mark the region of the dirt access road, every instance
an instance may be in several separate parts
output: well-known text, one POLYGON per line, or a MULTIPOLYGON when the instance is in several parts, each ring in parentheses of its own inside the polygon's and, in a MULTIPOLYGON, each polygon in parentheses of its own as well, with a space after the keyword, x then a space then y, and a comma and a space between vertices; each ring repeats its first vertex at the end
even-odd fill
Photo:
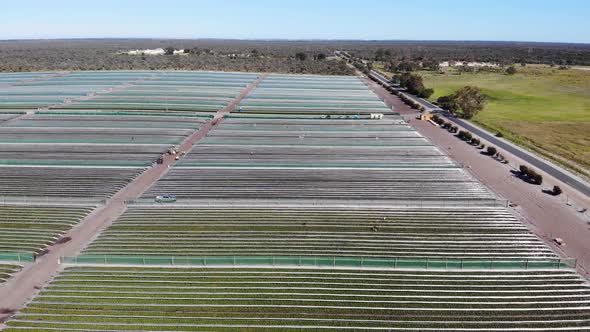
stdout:
MULTIPOLYGON (((73 256, 77 254, 97 237, 99 233, 111 225, 126 209, 126 201, 136 199, 164 175, 175 162, 174 156, 166 155, 163 164, 148 168, 125 187, 118 192, 103 205, 96 209, 65 235, 73 239, 67 243, 54 245, 49 248, 50 252, 38 259, 33 263, 26 266, 0 288, 0 309, 18 310, 34 297, 40 289, 50 281, 52 277, 58 273, 60 269, 59 258, 63 256, 73 256)), ((184 140, 179 147, 181 151, 189 151, 193 144, 207 135, 210 130, 220 122, 224 115, 232 111, 267 75, 262 75, 252 83, 237 97, 224 108, 216 113, 214 119, 201 127, 184 140)), ((9 317, 12 313, 0 313, 0 322, 9 317)), ((0 325, 0 329, 4 326, 0 325)))
MULTIPOLYGON (((578 213, 578 210, 590 206, 590 198, 542 171, 544 182, 542 186, 530 184, 522 180, 514 173, 519 165, 528 164, 506 151, 499 149, 502 154, 511 162, 507 165, 501 164, 485 154, 480 150, 458 139, 447 131, 435 126, 428 122, 415 119, 417 112, 406 105, 397 97, 391 94, 376 83, 368 79, 362 79, 390 106, 409 120, 410 124, 421 134, 429 139, 454 160, 463 165, 466 169, 500 197, 511 202, 516 206, 511 209, 518 218, 549 245, 565 257, 570 257, 578 259, 579 271, 588 278, 590 268, 590 231, 588 223, 589 219, 587 214, 578 213), (543 188, 552 188, 553 185, 558 185, 565 191, 562 195, 555 197, 542 192, 543 188), (565 242, 566 246, 557 246, 552 240, 557 237, 562 238, 565 242)), ((487 147, 490 142, 482 141, 487 147)))

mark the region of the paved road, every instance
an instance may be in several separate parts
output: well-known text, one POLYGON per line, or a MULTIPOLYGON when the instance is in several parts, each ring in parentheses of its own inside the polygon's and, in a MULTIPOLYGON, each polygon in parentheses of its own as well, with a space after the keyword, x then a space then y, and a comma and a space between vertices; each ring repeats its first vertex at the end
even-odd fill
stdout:
MULTIPOLYGON (((531 165, 575 189, 587 196, 590 197, 590 185, 584 181, 566 172, 547 161, 535 155, 534 154, 496 137, 493 135, 467 121, 460 119, 449 114, 444 114, 450 121, 459 125, 491 143, 497 147, 502 149, 525 161, 531 165)), ((432 110, 440 110, 438 107, 423 99, 407 94, 413 97, 413 99, 432 110)), ((372 70, 373 75, 386 84, 396 87, 382 75, 372 70)))
POLYGON ((585 195, 590 197, 590 186, 585 182, 574 177, 544 160, 512 144, 500 139, 463 119, 460 119, 450 115, 446 115, 447 119, 461 126, 480 137, 495 145, 495 146, 504 150, 527 162, 537 168, 554 177, 564 183, 579 191, 585 195))

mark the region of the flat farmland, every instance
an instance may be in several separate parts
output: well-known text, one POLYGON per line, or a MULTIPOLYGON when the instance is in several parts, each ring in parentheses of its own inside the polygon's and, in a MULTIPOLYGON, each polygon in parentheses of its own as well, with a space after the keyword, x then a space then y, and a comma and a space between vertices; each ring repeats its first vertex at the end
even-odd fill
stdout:
POLYGON ((0 161, 0 184, 3 203, 0 207, 0 284, 0 317, 4 331, 332 331, 355 330, 409 331, 538 331, 543 330, 590 331, 590 287, 576 272, 575 259, 564 259, 520 222, 498 196, 377 98, 359 78, 337 76, 140 71, 104 72, 9 74, 0 85, 0 161), (152 162, 174 144, 186 153, 164 156, 162 164, 152 162), (175 194, 174 202, 156 197, 162 194, 175 194))
POLYGON ((473 121, 495 132, 502 132, 506 138, 557 160, 574 162, 572 166, 587 173, 590 166, 590 107, 590 72, 582 70, 560 70, 556 68, 529 65, 525 67, 517 66, 518 73, 514 75, 491 73, 438 74, 431 72, 420 72, 427 86, 434 88, 435 92, 430 100, 434 100, 442 95, 447 95, 466 85, 473 85, 482 88, 484 93, 490 98, 485 110, 474 117, 473 121))
POLYGON ((250 113, 301 114, 338 115, 353 115, 375 113, 388 113, 392 111, 355 76, 337 76, 333 77, 310 75, 283 75, 271 74, 260 83, 257 88, 242 101, 236 111, 250 113))
POLYGON ((147 110, 164 111, 215 112, 223 108, 259 75, 252 73, 228 73, 173 71, 89 71, 87 72, 62 72, 30 74, 17 73, 5 74, 0 73, 0 109, 31 109, 42 108, 55 109, 104 110, 147 110))
POLYGON ((0 123, 0 165, 55 166, 111 166, 148 167, 173 145, 177 145, 211 119, 211 115, 199 114, 175 113, 107 112, 89 111, 85 112, 37 112, 6 123, 0 123))
POLYGON ((32 253, 37 254, 55 242, 66 232, 75 225, 94 209, 94 207, 50 206, 1 205, 0 208, 0 252, 11 252, 32 253))
POLYGON ((469 208, 457 208, 337 209, 308 207, 298 208, 244 208, 220 207, 215 209, 204 208, 145 206, 132 206, 91 244, 85 249, 84 254, 97 255, 124 255, 131 256, 156 255, 179 256, 249 255, 268 256, 278 255, 425 258, 514 259, 552 259, 557 257, 553 252, 533 235, 503 207, 480 207, 477 214, 469 208))
POLYGON ((142 197, 152 199, 159 195, 174 192, 180 200, 209 199, 248 199, 269 200, 280 199, 295 200, 308 199, 322 201, 347 200, 356 201, 455 201, 462 200, 464 205, 471 201, 494 201, 497 197, 462 168, 421 168, 417 167, 394 169, 372 169, 342 168, 335 172, 328 168, 251 168, 243 167, 227 168, 201 167, 175 167, 147 191, 142 197))
POLYGON ((28 199, 47 199, 51 196, 51 201, 58 199, 69 199, 82 198, 96 201, 110 197, 126 185, 142 172, 144 168, 128 167, 124 168, 106 167, 44 167, 22 166, 0 166, 0 186, 2 190, 2 200, 8 202, 13 198, 17 200, 28 199))
POLYGON ((317 167, 364 167, 371 168, 420 167, 456 167, 450 159, 434 147, 396 115, 392 115, 380 120, 372 120, 365 116, 357 118, 328 119, 317 116, 253 116, 229 115, 189 152, 187 156, 179 163, 179 167, 194 166, 231 166, 284 167, 294 166, 317 167))
POLYGON ((14 273, 19 271, 21 268, 21 266, 16 264, 4 263, 0 262, 0 286, 11 277, 14 273))
POLYGON ((556 330, 585 331, 590 328, 590 290, 585 282, 571 270, 457 271, 357 271, 351 270, 219 268, 150 268, 97 266, 93 267, 67 267, 22 310, 8 322, 5 331, 124 331, 295 331, 310 330, 333 331, 351 330, 414 331, 505 331, 517 327, 523 331, 556 330))

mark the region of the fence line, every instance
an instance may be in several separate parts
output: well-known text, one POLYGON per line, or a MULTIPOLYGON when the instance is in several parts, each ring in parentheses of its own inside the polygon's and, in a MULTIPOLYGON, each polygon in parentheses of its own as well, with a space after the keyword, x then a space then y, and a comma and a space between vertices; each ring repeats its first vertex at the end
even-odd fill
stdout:
POLYGON ((404 208, 443 208, 447 207, 452 208, 485 207, 507 207, 507 201, 496 199, 466 200, 399 200, 393 199, 389 200, 361 199, 352 200, 346 199, 334 199, 330 198, 322 199, 273 198, 269 199, 186 199, 177 196, 177 201, 172 203, 156 203, 155 199, 147 198, 143 198, 125 201, 127 204, 138 205, 160 205, 169 207, 198 206, 206 206, 216 207, 221 206, 268 207, 289 205, 298 206, 334 206, 365 207, 404 208))
POLYGON ((474 200, 411 200, 389 199, 358 199, 354 200, 333 198, 318 199, 298 198, 283 198, 261 199, 254 198, 244 199, 219 199, 211 198, 195 199, 177 197, 177 202, 167 203, 156 202, 155 198, 140 198, 132 200, 123 200, 111 198, 97 197, 35 196, 0 196, 0 205, 22 204, 33 205, 37 204, 44 205, 79 205, 100 206, 112 201, 135 205, 160 205, 169 207, 198 206, 209 206, 213 207, 224 206, 265 206, 269 207, 286 205, 303 206, 335 206, 346 205, 352 207, 361 207, 420 208, 446 208, 491 207, 506 207, 508 201, 493 198, 474 200))
POLYGON ((64 264, 123 265, 148 265, 205 267, 224 266, 266 266, 270 267, 293 266, 318 267, 349 268, 376 268, 399 269, 407 268, 430 269, 550 269, 576 268, 576 259, 476 259, 453 259, 425 258, 421 259, 403 258, 346 257, 326 256, 197 256, 193 257, 185 256, 136 256, 114 255, 81 255, 72 257, 61 257, 59 262, 64 264))
POLYGON ((28 262, 33 262, 35 261, 35 257, 32 253, 16 252, 0 252, 0 262, 17 262, 21 263, 28 262))
POLYGON ((96 205, 103 205, 107 202, 107 198, 101 197, 78 197, 56 196, 0 196, 0 205, 21 204, 28 204, 35 205, 33 204, 72 205, 78 205, 82 204, 95 206, 96 205))

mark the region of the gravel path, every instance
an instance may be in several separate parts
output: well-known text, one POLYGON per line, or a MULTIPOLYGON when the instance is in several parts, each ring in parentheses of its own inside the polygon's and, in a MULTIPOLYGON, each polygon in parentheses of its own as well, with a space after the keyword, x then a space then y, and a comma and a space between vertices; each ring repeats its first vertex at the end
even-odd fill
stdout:
MULTIPOLYGON (((0 288, 0 309, 10 309, 17 310, 21 308, 37 294, 39 289, 49 282, 59 271, 61 265, 57 262, 61 256, 75 256, 88 244, 96 238, 99 233, 111 225, 126 209, 126 201, 136 199, 164 175, 175 162, 174 155, 165 155, 163 164, 148 168, 140 175, 111 198, 107 200, 105 204, 94 211, 65 235, 73 238, 69 242, 49 247, 50 252, 40 258, 34 263, 26 266, 0 288)), ((180 150, 188 151, 192 145, 202 138, 228 113, 246 96, 255 88, 266 75, 261 75, 258 79, 249 85, 243 92, 224 108, 217 112, 214 119, 186 138, 180 146, 180 150)), ((5 320, 10 314, 0 314, 0 321, 5 320)), ((4 326, 0 325, 0 329, 4 326)))

